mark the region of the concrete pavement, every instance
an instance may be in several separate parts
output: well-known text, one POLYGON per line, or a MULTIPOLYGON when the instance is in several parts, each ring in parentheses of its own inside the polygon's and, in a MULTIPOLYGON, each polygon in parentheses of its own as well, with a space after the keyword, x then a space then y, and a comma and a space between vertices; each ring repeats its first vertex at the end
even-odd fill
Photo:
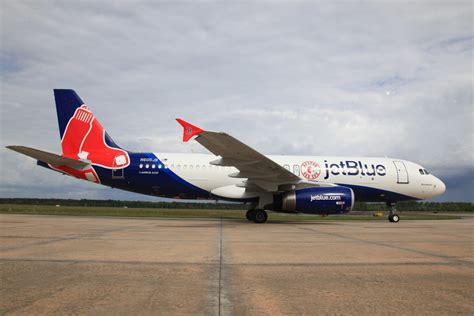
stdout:
POLYGON ((260 225, 245 221, 229 220, 204 220, 76 217, 66 216, 0 215, 0 265, 1 281, 0 314, 146 314, 254 315, 305 314, 474 314, 474 219, 427 221, 402 221, 397 224, 375 221, 331 221, 268 223, 260 225))

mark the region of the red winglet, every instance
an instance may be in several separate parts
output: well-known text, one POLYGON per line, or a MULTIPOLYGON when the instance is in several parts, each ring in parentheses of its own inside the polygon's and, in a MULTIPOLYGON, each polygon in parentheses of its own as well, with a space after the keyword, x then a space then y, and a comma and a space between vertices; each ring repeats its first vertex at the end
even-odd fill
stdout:
POLYGON ((177 118, 176 121, 184 128, 183 135, 183 142, 187 142, 189 139, 198 134, 204 131, 200 128, 189 123, 181 119, 177 118))

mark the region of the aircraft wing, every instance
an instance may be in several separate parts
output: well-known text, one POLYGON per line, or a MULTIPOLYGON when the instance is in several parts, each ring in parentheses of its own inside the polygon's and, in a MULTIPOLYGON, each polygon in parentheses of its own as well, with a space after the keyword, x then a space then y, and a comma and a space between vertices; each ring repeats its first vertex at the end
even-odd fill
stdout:
POLYGON ((299 177, 267 157, 231 136, 225 133, 219 132, 205 131, 180 119, 176 120, 184 127, 183 141, 187 142, 191 138, 197 134, 196 140, 213 154, 222 157, 210 163, 219 166, 231 166, 237 168, 239 172, 228 175, 231 177, 248 179, 248 183, 275 182, 279 184, 285 184, 298 183, 302 181, 299 177))
POLYGON ((24 146, 5 146, 9 149, 20 153, 33 158, 55 166, 66 166, 81 170, 91 165, 90 164, 81 160, 77 160, 59 155, 51 153, 37 149, 24 146))

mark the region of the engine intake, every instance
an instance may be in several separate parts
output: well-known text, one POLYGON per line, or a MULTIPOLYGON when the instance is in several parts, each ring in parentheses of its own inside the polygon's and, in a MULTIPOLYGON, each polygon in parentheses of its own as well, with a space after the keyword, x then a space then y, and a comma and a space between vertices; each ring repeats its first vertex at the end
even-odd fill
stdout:
POLYGON ((313 214, 331 214, 346 213, 351 211, 354 205, 355 200, 353 190, 347 187, 335 186, 333 187, 317 187, 300 189, 286 192, 281 195, 281 201, 277 201, 280 203, 274 203, 274 208, 276 211, 287 212, 297 212, 313 214))

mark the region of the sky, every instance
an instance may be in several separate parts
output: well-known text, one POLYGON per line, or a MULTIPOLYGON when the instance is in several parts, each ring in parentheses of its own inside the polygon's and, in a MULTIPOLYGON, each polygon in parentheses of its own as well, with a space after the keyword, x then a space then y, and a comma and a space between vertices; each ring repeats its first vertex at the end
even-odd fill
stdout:
POLYGON ((5 145, 20 144, 60 153, 59 135, 52 88, 72 88, 81 96, 117 143, 128 150, 162 152, 206 152, 197 142, 181 143, 182 129, 173 119, 180 117, 206 129, 225 131, 264 154, 283 154, 393 157, 418 162, 447 183, 447 192, 435 201, 474 201, 473 58, 473 5, 471 1, 247 1, 243 2, 209 1, 184 2, 134 1, 24 1, 0 0, 1 39, 0 46, 0 197, 20 197, 152 200, 156 198, 121 191, 77 180, 36 166, 35 161, 5 149, 5 145))

